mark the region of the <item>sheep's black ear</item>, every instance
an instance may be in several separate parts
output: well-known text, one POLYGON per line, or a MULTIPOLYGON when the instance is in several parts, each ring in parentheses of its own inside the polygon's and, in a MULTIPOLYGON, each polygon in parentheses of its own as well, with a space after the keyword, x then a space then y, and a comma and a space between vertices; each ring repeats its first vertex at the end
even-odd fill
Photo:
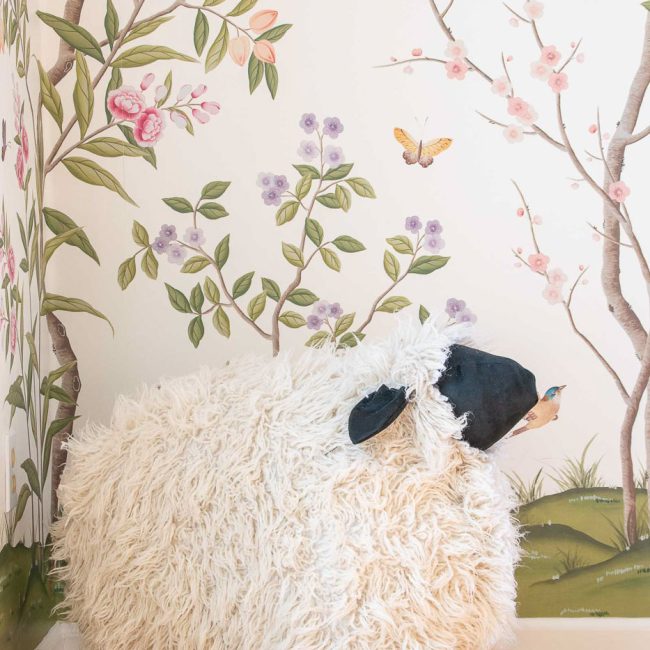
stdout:
POLYGON ((406 391, 404 387, 392 389, 383 384, 378 390, 372 393, 355 405, 350 414, 348 424, 350 440, 355 444, 362 442, 372 437, 386 428, 401 414, 407 403, 406 391))

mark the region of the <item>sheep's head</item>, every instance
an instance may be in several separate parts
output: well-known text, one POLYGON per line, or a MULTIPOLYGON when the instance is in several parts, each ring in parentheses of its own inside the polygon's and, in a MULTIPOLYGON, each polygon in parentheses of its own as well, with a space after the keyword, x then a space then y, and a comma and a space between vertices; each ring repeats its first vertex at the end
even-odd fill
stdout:
MULTIPOLYGON (((441 394, 447 398, 456 417, 466 416, 466 424, 461 437, 473 447, 485 450, 502 438, 536 403, 538 399, 534 375, 515 361, 461 345, 451 345, 446 366, 436 385, 441 394)), ((388 427, 403 411, 409 400, 406 387, 393 388, 383 385, 362 400, 352 410, 349 420, 349 434, 354 445, 365 441, 388 427)))

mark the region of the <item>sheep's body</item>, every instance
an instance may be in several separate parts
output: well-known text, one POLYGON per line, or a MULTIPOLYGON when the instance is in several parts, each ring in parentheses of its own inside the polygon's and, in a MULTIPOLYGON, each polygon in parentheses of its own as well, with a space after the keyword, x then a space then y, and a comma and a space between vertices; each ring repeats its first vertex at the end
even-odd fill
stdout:
POLYGON ((508 628, 514 613, 514 565, 518 556, 517 533, 510 519, 510 493, 489 456, 459 441, 461 426, 431 383, 442 369, 449 340, 428 326, 404 330, 380 345, 365 344, 340 356, 324 350, 268 361, 254 359, 170 381, 145 391, 138 401, 119 400, 110 427, 87 427, 70 442, 68 463, 60 490, 64 516, 55 528, 56 556, 65 560, 66 602, 90 649, 133 650, 282 649, 311 650, 400 649, 473 650, 490 647, 508 628), (415 386, 418 398, 387 431, 360 447, 353 447, 347 435, 347 415, 361 397, 382 383, 415 386))

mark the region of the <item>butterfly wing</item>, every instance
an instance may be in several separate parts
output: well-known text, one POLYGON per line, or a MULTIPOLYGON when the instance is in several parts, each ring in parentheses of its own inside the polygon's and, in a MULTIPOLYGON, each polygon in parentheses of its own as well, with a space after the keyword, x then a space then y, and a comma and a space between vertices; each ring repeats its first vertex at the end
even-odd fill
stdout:
POLYGON ((399 128, 394 128, 394 136, 397 141, 402 145, 406 152, 412 153, 417 152, 418 148, 418 144, 413 138, 410 134, 403 129, 399 128))
POLYGON ((422 157, 434 157, 438 155, 450 147, 452 143, 452 139, 448 138, 439 138, 428 141, 424 144, 422 148, 422 157))
POLYGON ((418 162, 424 168, 426 168, 431 165, 434 161, 434 160, 433 156, 421 155, 421 156, 418 162))

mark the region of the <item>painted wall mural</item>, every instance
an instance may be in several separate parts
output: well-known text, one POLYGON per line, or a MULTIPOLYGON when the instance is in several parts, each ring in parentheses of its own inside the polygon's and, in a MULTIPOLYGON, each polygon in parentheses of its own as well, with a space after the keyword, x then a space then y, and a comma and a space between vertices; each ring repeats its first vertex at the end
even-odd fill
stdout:
MULTIPOLYGON (((55 489, 65 463, 65 442, 83 412, 78 405, 105 387, 82 379, 85 343, 70 332, 75 313, 119 336, 125 320, 111 295, 49 289, 69 262, 63 252, 76 249, 78 270, 98 265, 113 253, 84 208, 61 199, 91 189, 99 202, 116 200, 112 230, 131 231, 132 245, 120 247, 120 263, 99 268, 128 295, 146 283, 156 312, 144 315, 143 328, 168 320, 183 333, 182 354, 215 337, 237 353, 244 341, 261 340, 271 354, 296 344, 354 346, 376 325, 376 315, 412 310, 423 320, 439 313, 441 326, 477 321, 472 295, 461 301, 445 279, 464 243, 471 247, 471 227, 461 239, 426 194, 465 136, 458 125, 431 139, 414 137, 394 123, 410 125, 412 114, 402 107, 398 123, 387 116, 374 138, 396 152, 395 137, 403 149, 402 173, 416 177, 421 197, 407 194, 399 215, 386 208, 400 183, 384 174, 373 145, 358 139, 364 124, 360 111, 338 109, 343 100, 331 89, 331 106, 311 113, 308 93, 299 102, 282 99, 285 86, 294 98, 297 81, 308 77, 298 58, 282 59, 300 25, 280 22, 286 12, 262 6, 257 0, 205 0, 201 3, 111 0, 89 7, 81 0, 67 0, 61 14, 39 11, 36 1, 2 0, 0 34, 0 81, 12 98, 2 106, 1 330, 5 362, 5 439, 2 451, 10 509, 5 519, 0 557, 0 639, 7 648, 34 648, 57 617, 51 611, 63 592, 48 558, 48 524, 58 509, 55 489), (217 164, 197 164, 192 185, 164 171, 180 164, 165 146, 171 132, 185 132, 189 148, 199 149, 196 137, 215 137, 212 128, 235 96, 265 119, 273 104, 292 116, 293 132, 276 149, 273 168, 253 151, 244 168, 217 152, 217 164), (275 223, 275 234, 264 242, 274 256, 258 257, 240 245, 258 228, 256 218, 275 223), (344 277, 353 285, 361 269, 379 283, 342 297, 331 277, 344 277), (255 215, 248 213, 239 191, 255 197, 255 215), (188 83, 188 67, 200 65, 202 79, 188 83), (141 187, 140 178, 167 180, 141 187)), ((538 284, 544 301, 562 310, 576 347, 584 345, 611 382, 611 399, 621 406, 622 418, 613 449, 620 449, 620 487, 605 480, 592 448, 605 436, 581 431, 581 453, 554 467, 543 461, 530 476, 512 471, 527 554, 518 572, 520 616, 650 616, 650 553, 647 468, 650 457, 650 407, 645 406, 650 375, 650 348, 644 321, 645 297, 620 275, 633 262, 644 283, 650 281, 641 232, 628 197, 641 191, 627 179, 629 150, 646 145, 650 129, 637 126, 650 76, 650 26, 646 29, 640 57, 610 136, 596 108, 586 127, 593 140, 583 155, 565 118, 575 66, 588 65, 579 39, 566 48, 555 40, 546 5, 528 0, 520 7, 493 5, 513 27, 530 29, 529 77, 547 91, 543 103, 526 99, 526 82, 515 77, 512 54, 479 64, 472 44, 449 26, 470 9, 466 3, 417 0, 431 18, 430 53, 401 39, 413 52, 384 66, 410 72, 431 65, 440 71, 414 83, 433 84, 438 95, 464 92, 445 81, 481 81, 502 102, 503 118, 481 111, 487 129, 500 128, 507 145, 532 140, 574 166, 570 183, 593 193, 601 206, 603 225, 590 218, 591 234, 601 248, 603 320, 614 318, 630 357, 613 360, 575 304, 592 270, 581 263, 572 274, 554 258, 553 244, 528 196, 540 204, 549 199, 532 183, 496 176, 529 243, 511 247, 516 266, 538 284), (647 456, 641 462, 633 456, 634 424, 643 418, 647 456)), ((394 71, 380 70, 377 83, 390 91, 394 71)), ((311 44, 327 58, 326 34, 317 33, 311 44)), ((369 30, 360 47, 386 48, 369 30)), ((638 20, 650 24, 648 2, 638 9, 638 20)), ((299 10, 286 9, 287 18, 309 18, 299 10)), ((366 76, 377 61, 357 64, 366 76)), ((568 391, 563 400, 581 399, 568 391)))

